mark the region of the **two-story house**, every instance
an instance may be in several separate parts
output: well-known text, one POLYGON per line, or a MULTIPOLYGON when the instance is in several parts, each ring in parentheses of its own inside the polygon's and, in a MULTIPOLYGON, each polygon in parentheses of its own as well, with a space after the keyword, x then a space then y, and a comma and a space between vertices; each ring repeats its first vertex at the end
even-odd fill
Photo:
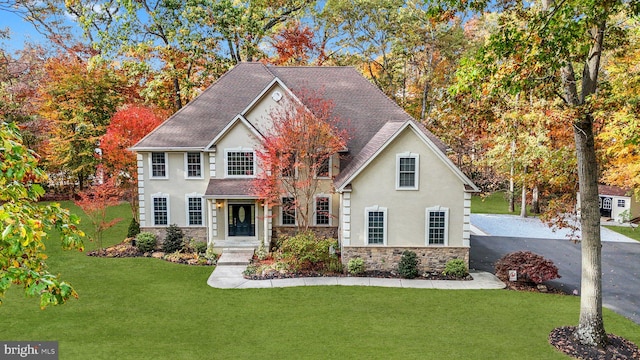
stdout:
MULTIPOLYGON (((354 256, 362 257, 370 269, 391 269, 406 249, 417 251, 424 269, 441 269, 449 258, 462 258, 468 263, 470 227, 470 194, 479 190, 446 156, 446 147, 432 134, 351 67, 273 67, 258 63, 240 63, 132 148, 138 155, 140 225, 143 230, 156 232, 161 238, 167 225, 179 225, 188 237, 216 243, 216 247, 267 244, 281 230, 295 226, 295 215, 276 207, 270 208, 253 193, 252 181, 262 170, 256 155, 269 124, 271 110, 282 105, 283 96, 296 98, 296 92, 304 90, 317 91, 334 104, 333 112, 347 124, 350 137, 344 150, 332 156, 321 176, 323 181, 309 215, 316 230, 338 236, 344 264, 354 256)), ((283 202, 288 201, 287 194, 282 194, 283 202)))

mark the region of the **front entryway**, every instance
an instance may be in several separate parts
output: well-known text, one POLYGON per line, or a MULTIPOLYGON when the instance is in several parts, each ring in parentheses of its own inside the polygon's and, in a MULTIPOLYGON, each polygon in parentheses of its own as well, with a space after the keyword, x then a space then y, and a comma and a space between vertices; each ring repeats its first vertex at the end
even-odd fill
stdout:
POLYGON ((250 237, 255 236, 255 204, 228 204, 228 213, 229 217, 228 222, 228 236, 243 237, 250 237))

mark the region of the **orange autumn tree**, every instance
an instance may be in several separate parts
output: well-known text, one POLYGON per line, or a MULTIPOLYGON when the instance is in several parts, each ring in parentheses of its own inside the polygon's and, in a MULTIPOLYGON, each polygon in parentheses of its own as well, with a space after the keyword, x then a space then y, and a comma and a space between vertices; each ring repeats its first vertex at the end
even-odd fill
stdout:
POLYGON ((319 191, 327 192, 331 191, 321 186, 331 186, 332 181, 321 182, 322 178, 331 178, 330 158, 346 148, 347 132, 341 120, 333 114, 334 103, 308 91, 301 91, 296 98, 285 97, 281 102, 283 106, 273 109, 270 113, 270 118, 273 124, 271 128, 261 141, 262 149, 255 152, 264 170, 253 183, 254 194, 263 199, 267 206, 283 206, 283 212, 295 215, 296 225, 299 230, 307 230, 313 213, 314 197, 319 191))
POLYGON ((124 197, 130 202, 134 216, 138 216, 137 205, 137 166, 135 154, 128 149, 162 122, 163 116, 158 115, 150 107, 139 105, 129 105, 118 111, 113 116, 104 136, 100 139, 100 146, 102 150, 102 160, 106 171, 117 178, 119 187, 123 192, 124 197))

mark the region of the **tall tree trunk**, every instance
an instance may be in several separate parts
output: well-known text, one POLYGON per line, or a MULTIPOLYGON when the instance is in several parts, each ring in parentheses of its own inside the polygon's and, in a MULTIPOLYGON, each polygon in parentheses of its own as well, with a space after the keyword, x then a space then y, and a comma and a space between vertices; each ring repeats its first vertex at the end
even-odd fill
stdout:
POLYGON ((522 218, 526 218, 527 217, 527 213, 526 194, 526 185, 523 181, 522 187, 521 198, 521 208, 520 215, 522 218))
POLYGON ((580 107, 589 95, 594 94, 597 88, 597 78, 603 47, 604 32, 606 24, 604 21, 593 28, 591 32, 593 43, 585 63, 583 72, 581 93, 578 94, 573 67, 570 62, 563 68, 561 73, 565 102, 574 109, 577 117, 574 121, 574 134, 578 164, 578 174, 581 205, 580 212, 580 220, 582 232, 582 265, 580 317, 576 337, 584 345, 605 347, 607 339, 602 316, 602 272, 600 226, 600 216, 598 202, 598 191, 597 187, 598 177, 593 128, 593 117, 588 111, 580 112, 580 107))
MULTIPOLYGON (((174 104, 176 108, 176 111, 181 109, 182 107, 181 92, 179 81, 180 80, 176 77, 173 78, 174 94, 174 104)), ((174 69, 175 71, 175 66, 174 69)))
POLYGON ((515 168, 515 141, 512 141, 511 146, 511 159, 510 168, 509 191, 509 212, 514 214, 515 210, 514 176, 515 168))
POLYGON ((575 124, 574 131, 578 164, 579 187, 581 203, 580 218, 582 233, 582 270, 580 319, 576 336, 584 344, 602 347, 606 346, 606 336, 602 316, 602 272, 601 257, 600 216, 598 203, 597 166, 592 124, 593 120, 591 114, 586 114, 583 120, 575 124))
POLYGON ((532 190, 532 213, 536 214, 540 214, 539 193, 539 189, 538 185, 535 185, 532 190))

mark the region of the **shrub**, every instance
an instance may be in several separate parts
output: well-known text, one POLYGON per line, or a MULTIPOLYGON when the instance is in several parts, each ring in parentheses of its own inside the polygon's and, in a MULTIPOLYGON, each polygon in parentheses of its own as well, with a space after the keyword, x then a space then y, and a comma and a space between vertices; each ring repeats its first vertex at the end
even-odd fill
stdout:
POLYGON ((184 235, 182 231, 176 224, 172 224, 167 228, 166 232, 166 236, 162 246, 162 250, 166 253, 173 253, 182 250, 184 244, 183 243, 184 235))
POLYGON ((365 263, 363 259, 358 257, 355 257, 350 259, 347 264, 347 270, 350 274, 355 275, 359 275, 364 273, 366 269, 365 268, 365 263))
POLYGON ((189 246, 195 254, 204 254, 207 250, 207 243, 202 241, 198 241, 192 238, 189 242, 189 246))
POLYGON ((407 250, 405 250, 402 255, 401 259, 398 265, 398 271, 400 275, 404 278, 411 279, 415 278, 418 274, 417 266, 419 261, 415 252, 407 250))
POLYGON ((496 262, 495 266, 496 276, 502 280, 507 281, 509 277, 508 270, 517 270, 518 280, 529 281, 537 284, 560 277, 557 267, 549 260, 537 254, 527 251, 520 251, 508 254, 496 262))
POLYGON ((261 241, 259 246, 257 250, 256 249, 255 254, 258 260, 265 260, 268 256, 268 252, 265 245, 264 246, 264 242, 261 241))
POLYGON ((206 250, 205 254, 205 258, 213 262, 217 261, 218 255, 214 250, 214 246, 213 242, 211 243, 210 243, 206 250))
POLYGON ((328 272, 337 273, 342 273, 343 271, 343 266, 341 261, 339 257, 335 255, 333 255, 330 260, 328 264, 325 265, 325 267, 328 272))
POLYGON ((461 259, 452 259, 447 262, 445 266, 445 271, 444 269, 443 274, 448 276, 463 277, 467 275, 468 271, 464 261, 461 259))
POLYGON ((140 232, 140 226, 138 222, 133 217, 129 225, 128 230, 127 237, 129 238, 133 238, 137 236, 140 232))
POLYGON ((289 261, 292 268, 295 271, 312 268, 319 264, 327 263, 331 260, 330 246, 337 247, 337 241, 334 239, 318 239, 313 232, 304 232, 291 237, 284 237, 279 240, 279 247, 276 253, 277 260, 285 260, 289 261))
POLYGON ((144 253, 153 251, 156 247, 157 243, 157 237, 155 234, 148 232, 142 232, 137 235, 136 240, 136 246, 139 251, 144 253))

